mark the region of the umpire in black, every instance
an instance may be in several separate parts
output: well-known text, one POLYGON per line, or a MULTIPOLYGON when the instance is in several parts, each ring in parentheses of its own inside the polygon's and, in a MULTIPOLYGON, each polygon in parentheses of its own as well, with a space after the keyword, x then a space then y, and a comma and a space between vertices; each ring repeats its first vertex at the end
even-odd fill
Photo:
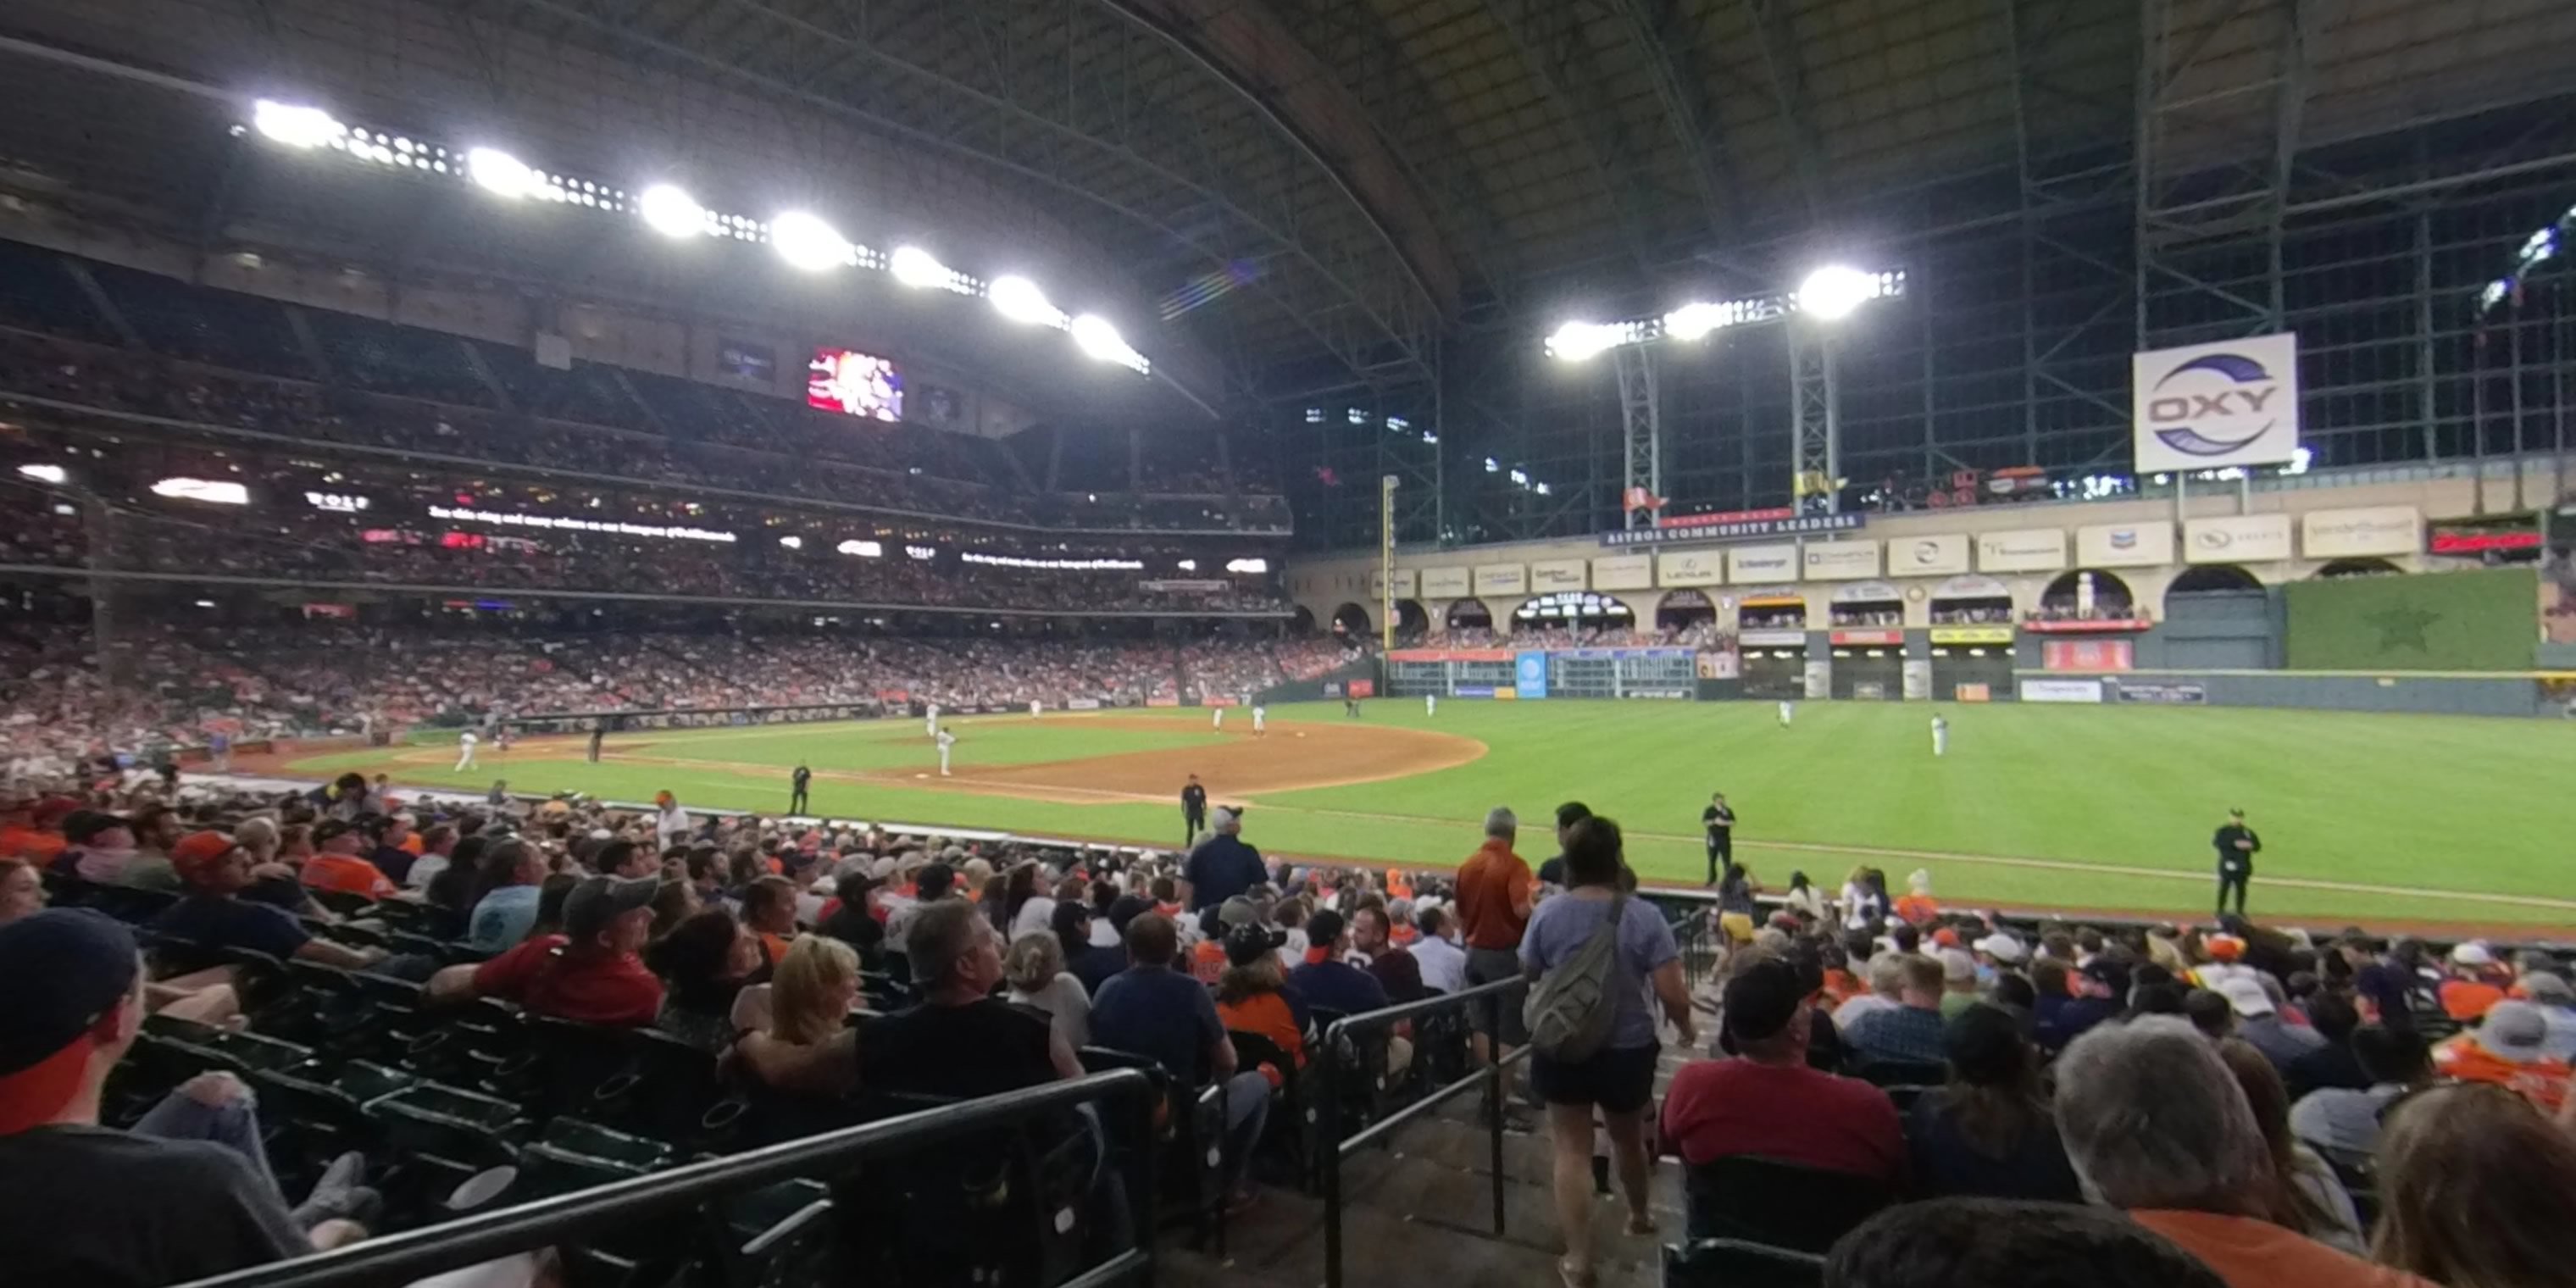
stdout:
POLYGON ((1207 795, 1197 776, 1192 773, 1180 794, 1181 806, 1184 814, 1185 830, 1184 850, 1189 847, 1199 833, 1208 830, 1207 817, 1207 795))
POLYGON ((1736 822, 1736 816, 1727 803, 1723 793, 1712 793, 1711 803, 1703 810, 1702 818, 1707 858, 1707 885, 1714 886, 1718 884, 1720 876, 1732 866, 1732 830, 1736 822))
POLYGON ((2217 855, 2217 914, 2224 916, 2228 911, 2229 896, 2232 889, 2236 915, 2244 915, 2247 890, 2253 868, 2253 856, 2262 849, 2259 837, 2246 823, 2242 808, 2229 810, 2228 821, 2215 832, 2213 842, 2217 855))

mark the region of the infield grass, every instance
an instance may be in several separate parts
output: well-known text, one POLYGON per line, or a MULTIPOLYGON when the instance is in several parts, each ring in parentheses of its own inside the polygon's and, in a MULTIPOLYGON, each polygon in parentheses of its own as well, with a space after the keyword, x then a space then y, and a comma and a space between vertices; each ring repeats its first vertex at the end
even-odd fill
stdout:
MULTIPOLYGON (((1245 837, 1270 852, 1426 864, 1453 864, 1472 850, 1486 809, 1508 804, 1525 820, 1520 851, 1534 862, 1554 850, 1546 825, 1559 801, 1581 800, 1627 827, 1630 859, 1649 880, 1696 882, 1703 873, 1696 819, 1711 790, 1725 790, 1739 815, 1737 854, 1775 889, 1797 868, 1830 888, 1858 863, 1878 865, 1900 886, 1913 868, 1930 868, 1944 900, 2043 908, 2201 913, 2210 890, 2210 834, 2230 805, 2242 805, 2265 842, 2254 884, 2254 912, 2319 919, 2401 918, 2576 925, 2576 722, 2296 711, 1999 705, 1800 703, 1793 728, 1779 729, 1771 703, 1447 702, 1430 718, 1416 699, 1370 701, 1363 724, 1419 727, 1481 740, 1489 752, 1469 765, 1390 781, 1254 795, 1245 837), (1928 725, 1936 711, 1951 723, 1950 755, 1932 758, 1928 725)), ((638 802, 668 788, 690 804, 768 810, 786 805, 786 769, 934 773, 935 757, 917 720, 640 733, 611 736, 607 763, 584 764, 578 740, 522 746, 505 767, 486 749, 484 769, 453 774, 450 747, 343 754, 297 762, 303 773, 387 767, 399 783, 480 790, 502 775, 519 791, 577 790, 638 802)), ((828 815, 1170 844, 1179 841, 1177 805, 1168 800, 1080 804, 818 778, 812 805, 828 815)), ((1094 728, 1080 715, 962 717, 956 772, 1197 745, 1242 733, 1210 734, 1203 710, 1120 712, 1124 728, 1094 728), (1135 717, 1169 719, 1170 729, 1133 727, 1135 717)), ((1299 722, 1343 722, 1339 703, 1272 708, 1272 740, 1288 747, 1299 722)), ((1214 800, 1237 799, 1227 783, 1210 783, 1214 800)))

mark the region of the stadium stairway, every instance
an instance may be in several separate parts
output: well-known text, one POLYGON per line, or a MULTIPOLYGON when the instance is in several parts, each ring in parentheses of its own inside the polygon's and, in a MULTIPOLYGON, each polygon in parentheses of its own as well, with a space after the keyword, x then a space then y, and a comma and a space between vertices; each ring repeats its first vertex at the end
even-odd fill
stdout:
MULTIPOLYGON (((1555 1285, 1560 1247, 1553 1210, 1550 1154, 1542 1116, 1531 1113, 1536 1131, 1508 1131, 1504 1138, 1505 1234, 1492 1233, 1489 1135, 1477 1122, 1481 1098, 1470 1093, 1398 1131, 1386 1147, 1363 1149, 1342 1164, 1344 1282, 1352 1288, 1421 1288, 1428 1284, 1555 1285)), ((1188 1288, 1314 1288, 1325 1281, 1324 1205, 1319 1198, 1277 1185, 1264 1187, 1260 1203, 1230 1220, 1224 1257, 1189 1247, 1185 1235, 1168 1237, 1158 1258, 1158 1281, 1188 1288)), ((1681 1168, 1674 1160, 1654 1164, 1650 1202, 1660 1231, 1652 1237, 1624 1233, 1624 1206, 1613 1195, 1597 1194, 1591 1211, 1600 1288, 1651 1288, 1661 1282, 1660 1246, 1682 1238, 1685 1215, 1681 1168)), ((1667 1046, 1658 1065, 1656 1104, 1673 1072, 1693 1054, 1667 1046)))

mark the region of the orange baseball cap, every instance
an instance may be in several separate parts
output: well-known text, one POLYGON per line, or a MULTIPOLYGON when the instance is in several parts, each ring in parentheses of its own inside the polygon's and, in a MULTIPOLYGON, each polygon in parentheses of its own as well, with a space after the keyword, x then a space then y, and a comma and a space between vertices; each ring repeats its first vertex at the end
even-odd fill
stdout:
POLYGON ((202 881, 217 863, 239 846, 231 835, 211 830, 204 830, 188 834, 173 846, 170 852, 171 865, 182 880, 194 884, 202 881))

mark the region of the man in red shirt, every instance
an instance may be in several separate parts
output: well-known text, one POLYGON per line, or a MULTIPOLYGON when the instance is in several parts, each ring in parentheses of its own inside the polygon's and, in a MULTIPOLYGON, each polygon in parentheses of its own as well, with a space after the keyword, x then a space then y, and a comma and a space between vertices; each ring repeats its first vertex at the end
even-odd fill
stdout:
POLYGON ((456 1001, 489 995, 519 1002, 529 1013, 595 1024, 640 1027, 652 1025, 663 1001, 663 986, 638 956, 648 938, 658 880, 591 876, 577 883, 563 905, 565 934, 535 936, 482 964, 448 967, 432 978, 428 991, 434 1001, 456 1001))
POLYGON ((1895 1189, 1901 1181, 1907 1151, 1900 1118, 1886 1094, 1874 1085, 1809 1068, 1807 1054, 1815 1011, 1807 1005, 1796 969, 1777 959, 1754 963, 1731 978, 1724 991, 1724 1029, 1739 1057, 1689 1063, 1674 1075, 1661 1112, 1661 1136, 1667 1149, 1693 1165, 1745 1155, 1873 1178, 1895 1189))
MULTIPOLYGON (((1518 949, 1532 911, 1532 878, 1528 863, 1514 852, 1518 818, 1509 808, 1496 807, 1486 816, 1484 844, 1461 865, 1456 878, 1455 901, 1466 945, 1465 983, 1471 988, 1522 975, 1518 949)), ((1505 1051, 1527 1043, 1519 998, 1507 998, 1500 1008, 1500 1041, 1505 1051)), ((1470 1018, 1474 1031, 1473 1041, 1478 1059, 1486 1058, 1489 1031, 1494 1019, 1489 1006, 1470 1005, 1470 1018)))

